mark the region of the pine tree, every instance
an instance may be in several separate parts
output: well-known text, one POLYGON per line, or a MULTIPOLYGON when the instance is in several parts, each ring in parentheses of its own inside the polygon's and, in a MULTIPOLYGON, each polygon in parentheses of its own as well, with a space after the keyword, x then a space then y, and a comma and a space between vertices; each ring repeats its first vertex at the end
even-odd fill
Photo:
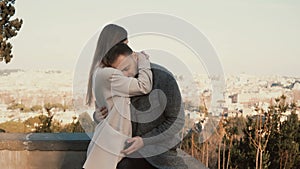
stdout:
POLYGON ((299 146, 298 147, 298 152, 296 156, 295 162, 293 168, 294 169, 299 169, 300 167, 300 123, 298 120, 298 130, 296 134, 296 142, 297 142, 299 146))
POLYGON ((240 142, 240 143, 238 146, 240 150, 240 159, 238 160, 239 164, 239 168, 246 168, 244 169, 254 168, 254 167, 256 163, 256 149, 254 145, 251 142, 252 137, 250 137, 250 135, 254 136, 255 134, 255 119, 251 117, 247 117, 246 126, 243 131, 244 135, 244 136, 240 142))
MULTIPOLYGON (((270 107, 270 111, 272 115, 272 124, 270 128, 271 131, 268 145, 266 149, 270 154, 270 168, 275 168, 273 169, 279 168, 280 164, 280 160, 279 150, 281 138, 280 125, 281 127, 280 120, 281 116, 281 111, 279 111, 279 106, 275 105, 276 106, 271 105, 270 107)), ((276 99, 278 103, 279 100, 276 99)))
POLYGON ((225 134, 222 143, 216 151, 218 154, 218 166, 216 165, 219 169, 227 168, 246 169, 260 168, 261 169, 265 168, 276 169, 300 169, 300 122, 296 113, 297 107, 296 103, 292 103, 288 104, 286 101, 286 96, 283 95, 275 99, 276 103, 271 102, 268 110, 266 111, 258 107, 256 109, 258 115, 248 116, 246 121, 246 125, 242 125, 242 119, 227 119, 220 125, 224 128, 225 134), (243 129, 243 134, 239 134, 240 129, 243 129), (236 128, 234 126, 238 127, 238 132, 236 132, 236 128), (232 136, 236 136, 236 138, 233 139, 232 136), (291 115, 287 115, 290 111, 291 115))
POLYGON ((299 156, 299 143, 296 142, 297 133, 299 125, 298 124, 298 117, 294 110, 293 112, 292 110, 291 115, 288 116, 286 121, 283 122, 281 130, 282 135, 281 139, 280 152, 280 158, 282 161, 282 167, 286 169, 291 169, 295 164, 296 158, 298 154, 299 156))
POLYGON ((9 41, 9 39, 17 35, 17 33, 20 29, 23 23, 22 19, 18 19, 18 18, 11 20, 11 18, 15 13, 15 9, 13 5, 15 4, 15 0, 1 0, 0 3, 0 62, 5 61, 5 63, 9 63, 12 57, 13 57, 12 52, 12 45, 9 41))
POLYGON ((275 169, 281 169, 285 168, 288 169, 295 168, 299 168, 299 164, 296 162, 299 158, 299 142, 297 141, 299 129, 299 122, 298 117, 296 113, 296 109, 297 107, 295 103, 290 104, 286 103, 286 98, 283 94, 280 98, 275 99, 276 103, 275 105, 270 106, 270 111, 272 114, 272 120, 271 133, 268 146, 267 145, 267 150, 270 155, 270 168, 275 169), (280 119, 284 117, 283 112, 284 114, 287 110, 291 110, 291 114, 287 116, 287 119, 281 123, 280 119))
POLYGON ((270 128, 271 120, 270 114, 269 112, 265 112, 260 108, 256 108, 258 112, 258 115, 250 117, 248 117, 248 119, 246 127, 244 131, 245 137, 244 135, 243 147, 240 147, 243 149, 244 157, 246 158, 245 160, 249 164, 244 164, 247 165, 243 168, 253 168, 254 165, 256 169, 261 169, 266 168, 270 165, 269 158, 270 157, 269 153, 266 149, 268 144, 269 139, 271 130, 270 128))

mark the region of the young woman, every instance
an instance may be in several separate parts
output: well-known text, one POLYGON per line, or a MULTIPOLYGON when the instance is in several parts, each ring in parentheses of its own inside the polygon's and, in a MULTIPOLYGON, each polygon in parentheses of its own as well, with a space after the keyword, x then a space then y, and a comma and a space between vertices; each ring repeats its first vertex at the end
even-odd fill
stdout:
POLYGON ((99 66, 94 69, 93 77, 91 83, 92 91, 98 107, 105 106, 108 108, 108 116, 104 119, 96 126, 94 134, 87 151, 87 159, 83 167, 87 169, 96 169, 100 168, 111 169, 115 169, 118 162, 125 156, 121 152, 126 145, 126 140, 131 137, 132 133, 130 115, 130 97, 133 96, 146 94, 150 92, 152 88, 152 73, 150 67, 150 62, 147 55, 144 53, 133 52, 125 43, 121 42, 113 46, 105 55, 101 60, 99 66))

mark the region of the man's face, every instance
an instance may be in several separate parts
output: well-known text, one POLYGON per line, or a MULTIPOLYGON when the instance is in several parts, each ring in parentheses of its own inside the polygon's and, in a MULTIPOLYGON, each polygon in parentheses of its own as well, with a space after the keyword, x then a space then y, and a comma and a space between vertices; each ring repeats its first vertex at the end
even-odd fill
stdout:
POLYGON ((136 76, 137 72, 138 74, 137 61, 137 56, 132 54, 132 55, 127 56, 123 55, 120 55, 117 59, 112 65, 112 67, 118 69, 122 71, 125 76, 132 77, 136 76))

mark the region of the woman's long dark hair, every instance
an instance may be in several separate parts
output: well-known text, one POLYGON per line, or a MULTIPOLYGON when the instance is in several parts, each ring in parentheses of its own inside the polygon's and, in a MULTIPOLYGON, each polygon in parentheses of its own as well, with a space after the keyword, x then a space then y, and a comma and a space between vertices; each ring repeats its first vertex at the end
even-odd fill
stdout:
POLYGON ((97 67, 99 67, 101 64, 102 59, 109 50, 116 44, 126 40, 127 38, 127 32, 124 28, 114 24, 110 24, 105 26, 101 32, 99 37, 98 40, 94 56, 93 61, 90 68, 88 83, 86 99, 86 103, 87 105, 91 105, 94 100, 93 101, 92 82, 93 78, 93 74, 97 67))

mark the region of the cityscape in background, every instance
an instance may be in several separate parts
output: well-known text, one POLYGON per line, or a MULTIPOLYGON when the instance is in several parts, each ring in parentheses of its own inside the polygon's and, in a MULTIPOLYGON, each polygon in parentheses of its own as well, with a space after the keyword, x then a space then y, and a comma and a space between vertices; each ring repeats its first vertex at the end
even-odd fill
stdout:
MULTIPOLYGON (((2 69, 0 73, 0 123, 11 121, 24 121, 29 118, 42 114, 46 114, 48 112, 43 108, 37 111, 33 108, 38 106, 43 107, 46 103, 64 105, 66 109, 53 109, 52 111, 55 113, 54 118, 64 124, 71 123, 74 116, 78 117, 81 112, 76 111, 73 104, 74 99, 81 99, 75 101, 84 102, 84 98, 74 98, 72 91, 73 75, 73 71, 51 70, 32 70, 10 69, 2 69), (15 105, 22 106, 15 108, 11 107, 15 105)), ((255 76, 244 74, 238 75, 229 75, 225 76, 226 87, 224 94, 224 100, 218 100, 218 105, 221 110, 217 115, 228 117, 243 116, 245 117, 257 114, 256 107, 260 105, 266 112, 270 105, 276 101, 274 99, 285 94, 287 103, 295 102, 298 105, 300 105, 300 78, 295 77, 275 76, 255 76)), ((200 121, 205 122, 205 116, 202 108, 207 108, 208 113, 216 115, 210 107, 212 93, 211 82, 207 75, 195 75, 192 82, 187 81, 182 75, 175 75, 179 85, 185 107, 185 112, 186 116, 192 124, 196 123, 200 121)), ((91 108, 87 111, 91 116, 94 110, 91 108)), ((286 111, 284 115, 288 115, 292 112, 286 111)), ((299 106, 296 112, 299 117, 299 106)), ((285 120, 285 116, 282 116, 282 120, 285 120)))
MULTIPOLYGON (((154 142, 161 147, 161 142, 176 130, 175 135, 181 137, 176 152, 170 154, 182 157, 189 168, 234 169, 300 169, 300 75, 297 68, 300 67, 299 57, 300 25, 300 1, 291 0, 287 1, 198 1, 186 3, 185 1, 131 1, 119 1, 117 6, 114 1, 90 1, 86 3, 77 3, 71 0, 57 1, 15 0, 0 0, 0 99, 0 168, 46 168, 81 169, 86 158, 88 145, 99 123, 94 118, 95 105, 86 106, 85 100, 89 70, 99 45, 104 26, 110 23, 118 24, 126 30, 130 47, 135 51, 149 52, 151 62, 167 68, 174 76, 178 83, 182 98, 185 121, 184 126, 177 126, 176 121, 183 125, 179 116, 175 118, 176 109, 169 107, 157 120, 157 124, 149 124, 149 131, 143 129, 143 125, 136 124, 137 136, 142 139, 157 133, 165 137, 154 142), (217 75, 221 72, 226 74, 217 75)), ((162 157, 158 162, 167 165, 172 164, 162 157)), ((97 138, 106 142, 105 134, 97 138)), ((156 146, 150 145, 152 152, 156 151, 156 146)))

